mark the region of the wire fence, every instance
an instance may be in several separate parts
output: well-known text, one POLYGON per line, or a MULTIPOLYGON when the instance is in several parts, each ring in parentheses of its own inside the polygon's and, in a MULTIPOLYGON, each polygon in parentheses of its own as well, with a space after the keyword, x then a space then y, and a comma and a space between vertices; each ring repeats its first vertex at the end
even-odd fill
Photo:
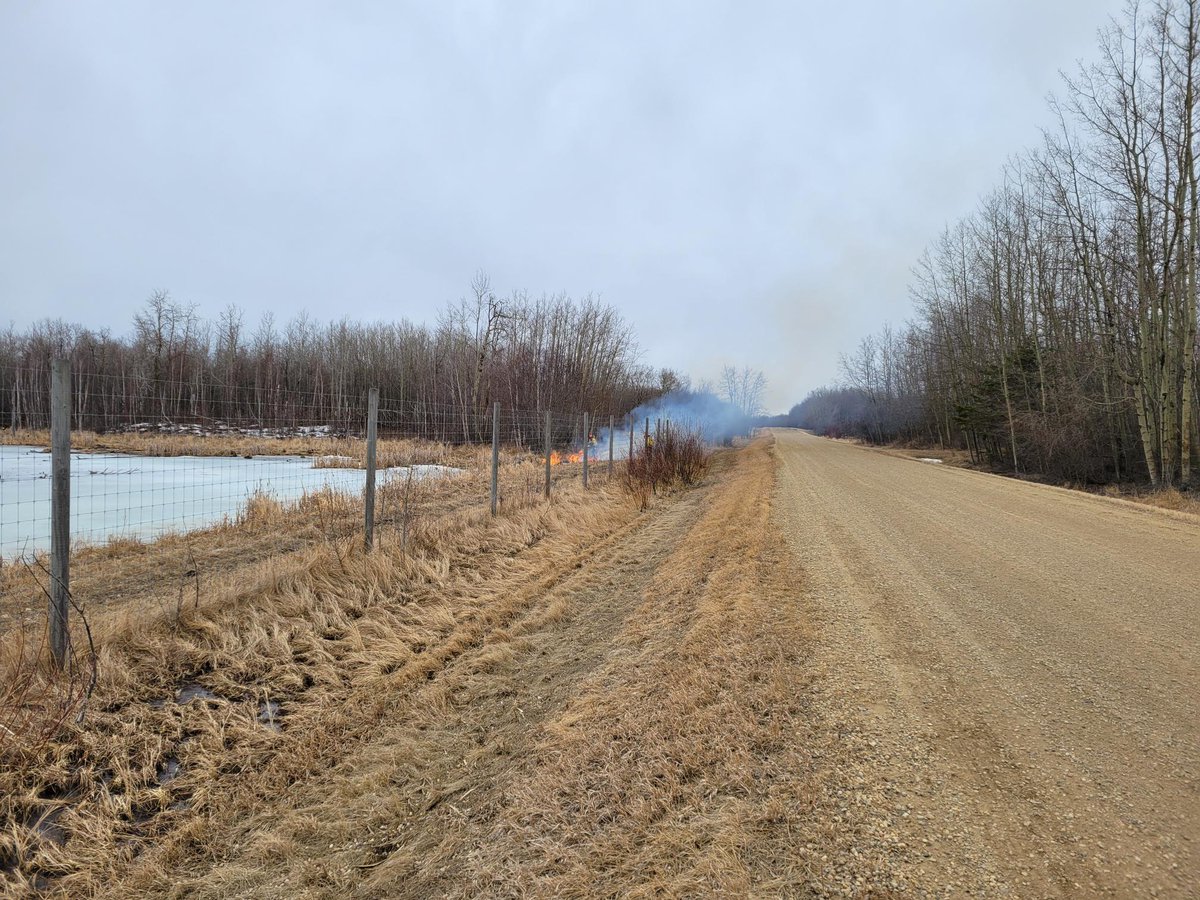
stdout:
MULTIPOLYGON (((32 557, 51 550, 51 501, 54 489, 49 429, 56 414, 70 421, 69 536, 72 548, 131 539, 142 541, 219 525, 235 525, 263 500, 287 506, 322 492, 363 499, 368 476, 366 398, 349 398, 339 406, 312 394, 264 391, 261 403, 245 397, 205 397, 202 403, 189 403, 186 383, 73 373, 66 404, 56 412, 52 381, 40 371, 9 379, 21 389, 7 401, 10 425, 0 436, 0 560, 32 557), (126 398, 127 411, 118 410, 111 398, 126 398)), ((489 462, 481 450, 495 443, 504 449, 504 459, 542 463, 548 451, 557 468, 551 478, 581 469, 585 446, 593 462, 606 461, 610 442, 618 459, 627 453, 627 434, 608 442, 607 431, 585 425, 584 416, 484 404, 451 406, 381 396, 378 400, 375 480, 378 489, 394 483, 458 477, 489 462)))

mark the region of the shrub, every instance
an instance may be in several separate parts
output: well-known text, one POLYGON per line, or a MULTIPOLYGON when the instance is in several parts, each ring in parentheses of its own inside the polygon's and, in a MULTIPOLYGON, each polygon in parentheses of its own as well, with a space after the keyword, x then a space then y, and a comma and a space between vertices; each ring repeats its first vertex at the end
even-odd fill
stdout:
POLYGON ((710 455, 700 430, 668 428, 660 432, 656 439, 640 449, 628 460, 626 480, 627 486, 634 495, 640 498, 643 508, 648 501, 648 494, 675 486, 687 487, 699 481, 707 471, 710 455))

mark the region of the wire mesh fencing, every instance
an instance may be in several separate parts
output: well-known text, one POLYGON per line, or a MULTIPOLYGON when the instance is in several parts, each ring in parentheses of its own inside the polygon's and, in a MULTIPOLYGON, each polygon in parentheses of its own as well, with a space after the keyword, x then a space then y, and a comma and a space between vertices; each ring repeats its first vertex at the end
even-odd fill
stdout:
MULTIPOLYGON (((354 528, 352 511, 362 506, 367 479, 367 397, 271 390, 197 396, 194 385, 174 381, 75 373, 71 379, 69 409, 58 411, 71 422, 69 534, 72 547, 99 546, 118 541, 146 542, 203 529, 232 528, 262 514, 301 517, 309 507, 344 531, 354 528)), ((515 483, 506 483, 497 500, 502 508, 517 492, 528 498, 545 494, 547 483, 582 474, 584 454, 601 463, 612 442, 619 458, 626 439, 608 442, 580 415, 480 404, 447 405, 400 398, 379 397, 374 475, 379 498, 372 521, 391 523, 399 516, 397 494, 432 480, 458 479, 455 503, 488 503, 492 443, 498 445, 504 464, 525 464, 515 483)), ((29 558, 50 550, 52 475, 49 429, 55 413, 47 372, 6 372, 4 381, 14 387, 0 403, 11 425, 0 437, 0 559, 29 558)))

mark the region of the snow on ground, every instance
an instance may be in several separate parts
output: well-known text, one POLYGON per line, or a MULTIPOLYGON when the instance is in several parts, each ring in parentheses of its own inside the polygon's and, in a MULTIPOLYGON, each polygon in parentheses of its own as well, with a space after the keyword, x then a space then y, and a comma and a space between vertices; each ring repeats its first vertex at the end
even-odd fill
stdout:
MULTIPOLYGON (((162 457, 101 453, 73 453, 71 485, 71 538, 100 543, 114 537, 150 538, 171 531, 185 531, 205 527, 237 515, 250 495, 261 492, 283 502, 299 499, 305 493, 327 487, 349 493, 361 492, 365 483, 365 469, 314 467, 312 458, 291 456, 221 457, 162 457)), ((0 446, 0 559, 50 548, 50 454, 38 447, 0 446)), ((436 465, 412 466, 414 479, 454 474, 462 470, 436 465)), ((378 470, 377 485, 408 474, 406 467, 378 470)))

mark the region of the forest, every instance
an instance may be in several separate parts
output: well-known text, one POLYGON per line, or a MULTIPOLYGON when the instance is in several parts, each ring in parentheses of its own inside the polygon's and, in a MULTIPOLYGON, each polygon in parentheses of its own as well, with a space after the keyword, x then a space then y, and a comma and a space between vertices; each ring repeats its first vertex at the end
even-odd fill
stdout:
POLYGON ((1197 264, 1200 203, 1196 157, 1197 2, 1165 3, 1130 10, 1100 31, 1096 58, 1064 76, 1063 90, 1049 101, 1053 119, 1040 144, 1010 161, 999 182, 970 215, 938 235, 915 266, 909 291, 915 313, 904 327, 886 327, 843 356, 840 384, 814 392, 792 410, 788 420, 821 433, 965 449, 979 462, 1008 472, 1088 483, 1141 482, 1163 487, 1195 484, 1200 413, 1197 391, 1197 264))
POLYGON ((680 383, 677 375, 644 367, 631 328, 614 308, 589 297, 578 302, 564 295, 532 297, 521 291, 498 297, 486 275, 479 273, 467 297, 444 307, 431 326, 404 321, 363 324, 344 319, 322 323, 303 313, 280 325, 269 313, 251 327, 240 310, 230 305, 213 321, 199 317, 195 307, 160 290, 148 298, 128 335, 115 335, 56 320, 0 334, 0 420, 14 428, 46 428, 50 362, 55 356, 68 355, 72 363, 75 428, 104 431, 142 421, 201 424, 233 423, 272 427, 325 425, 350 430, 361 428, 369 388, 380 388, 382 426, 447 441, 479 440, 493 402, 500 402, 507 418, 534 422, 545 410, 567 419, 586 411, 596 416, 621 415, 680 383))

